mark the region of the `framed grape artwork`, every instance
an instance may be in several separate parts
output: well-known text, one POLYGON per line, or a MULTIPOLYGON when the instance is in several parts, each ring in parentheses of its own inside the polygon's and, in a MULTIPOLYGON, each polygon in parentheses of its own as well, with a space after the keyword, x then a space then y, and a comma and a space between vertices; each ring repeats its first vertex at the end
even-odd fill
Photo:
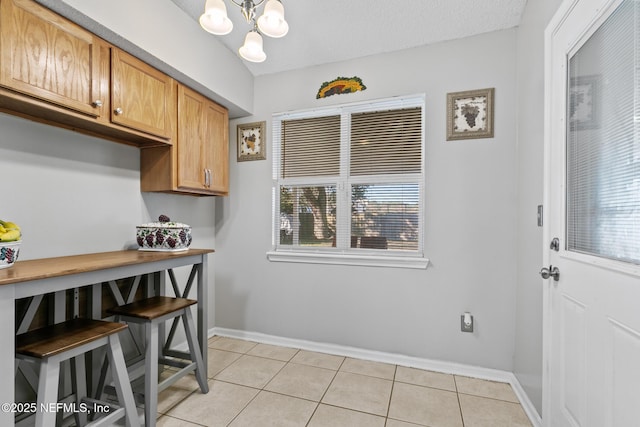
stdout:
POLYGON ((454 140, 484 138, 494 138, 494 88, 483 89, 449 93, 447 95, 447 141, 454 140))
POLYGON ((258 160, 266 160, 266 143, 267 145, 265 128, 266 122, 260 122, 237 125, 237 161, 258 160))

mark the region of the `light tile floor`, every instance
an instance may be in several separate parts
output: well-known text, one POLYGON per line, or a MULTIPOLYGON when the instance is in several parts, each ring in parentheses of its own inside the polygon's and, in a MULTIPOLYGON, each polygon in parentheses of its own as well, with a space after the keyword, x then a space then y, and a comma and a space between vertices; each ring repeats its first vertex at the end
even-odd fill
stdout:
POLYGON ((471 427, 532 426, 509 384, 488 381, 381 363, 275 346, 223 337, 214 337, 209 340, 208 368, 210 393, 202 394, 193 375, 183 378, 160 394, 158 427, 228 426, 265 427, 379 427, 471 427))

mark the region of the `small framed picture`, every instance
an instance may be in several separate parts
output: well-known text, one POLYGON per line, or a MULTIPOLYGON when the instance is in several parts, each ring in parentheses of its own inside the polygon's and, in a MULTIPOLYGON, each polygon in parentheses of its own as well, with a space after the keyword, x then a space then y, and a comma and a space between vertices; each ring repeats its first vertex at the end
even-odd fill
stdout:
POLYGON ((237 161, 260 160, 266 160, 266 121, 259 122, 244 124, 239 124, 237 127, 237 161))
POLYGON ((475 139, 476 138, 494 138, 494 88, 482 89, 451 93, 447 93, 447 140, 475 139))

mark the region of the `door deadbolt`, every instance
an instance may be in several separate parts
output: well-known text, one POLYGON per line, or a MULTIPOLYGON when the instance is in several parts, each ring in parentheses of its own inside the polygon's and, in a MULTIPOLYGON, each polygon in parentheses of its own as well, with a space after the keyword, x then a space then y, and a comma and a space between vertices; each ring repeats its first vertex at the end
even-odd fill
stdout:
POLYGON ((545 267, 540 270, 540 274, 543 279, 549 279, 551 276, 556 282, 559 281, 560 273, 558 267, 549 266, 549 268, 545 267))
POLYGON ((550 249, 551 249, 557 252, 559 251, 560 245, 559 239, 556 237, 557 238, 553 238, 550 244, 550 249))

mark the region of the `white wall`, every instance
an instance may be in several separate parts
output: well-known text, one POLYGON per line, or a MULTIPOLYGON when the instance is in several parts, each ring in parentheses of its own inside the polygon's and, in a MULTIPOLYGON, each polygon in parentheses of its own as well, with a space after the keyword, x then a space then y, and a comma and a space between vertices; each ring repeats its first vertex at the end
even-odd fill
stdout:
MULTIPOLYGON (((0 113, 0 151, 1 191, 0 218, 18 223, 22 228, 23 235, 20 256, 20 260, 137 248, 135 240, 135 226, 155 218, 163 213, 176 220, 193 226, 193 247, 215 248, 214 221, 215 199, 140 192, 139 149, 0 113)), ((212 290, 214 285, 214 254, 209 256, 210 267, 208 280, 212 290)), ((213 322, 214 292, 210 292, 210 327, 213 322)), ((189 273, 186 267, 177 272, 179 277, 189 273)))
MULTIPOLYGON (((0 218, 12 220, 21 225, 24 236, 19 259, 28 259, 124 249, 135 246, 135 226, 153 219, 163 213, 178 221, 192 225, 193 247, 216 248, 214 227, 216 198, 149 193, 140 193, 140 152, 137 148, 92 137, 0 113, 0 164, 3 201, 0 205, 0 218)), ((253 108, 253 77, 239 59, 212 36, 205 33, 181 10, 171 2, 148 0, 129 2, 122 0, 109 1, 39 0, 45 5, 90 29, 117 45, 121 44, 151 63, 187 79, 186 83, 230 107, 230 115, 253 108)), ((210 315, 209 326, 213 327, 215 254, 209 256, 210 315)), ((186 267, 177 272, 179 278, 189 273, 186 267)))
POLYGON ((536 219, 537 207, 543 201, 544 89, 544 29, 561 2, 560 0, 528 1, 518 31, 517 59, 518 77, 517 89, 518 105, 518 158, 518 192, 517 257, 518 273, 517 279, 516 322, 514 372, 532 402, 541 414, 542 400, 542 282, 538 272, 542 266, 542 228, 538 227, 536 219))
POLYGON ((267 261, 265 254, 271 247, 271 152, 266 161, 236 163, 236 151, 231 149, 230 196, 223 200, 216 213, 216 238, 218 246, 216 269, 216 326, 455 362, 511 371, 513 366, 516 275, 516 106, 516 29, 512 29, 430 46, 256 78, 254 115, 231 123, 231 139, 235 142, 237 122, 266 120, 269 132, 271 113, 415 93, 426 93, 427 161, 425 251, 433 264, 426 270, 277 263, 267 261), (495 86, 495 138, 446 142, 446 93, 495 86), (361 76, 368 90, 316 100, 315 95, 322 82, 341 76, 361 76), (476 319, 476 333, 460 333, 459 315, 470 310, 476 319))

